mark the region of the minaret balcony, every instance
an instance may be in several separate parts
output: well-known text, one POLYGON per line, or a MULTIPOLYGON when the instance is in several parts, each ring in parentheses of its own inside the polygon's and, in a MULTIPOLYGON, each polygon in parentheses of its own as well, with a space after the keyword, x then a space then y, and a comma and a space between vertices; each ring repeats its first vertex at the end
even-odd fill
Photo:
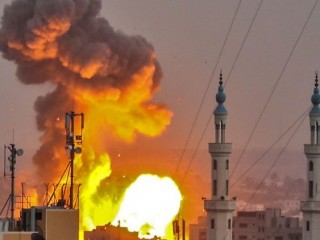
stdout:
POLYGON ((205 200, 204 203, 204 207, 206 211, 234 211, 236 207, 236 201, 234 200, 205 200))
POLYGON ((304 212, 319 212, 320 214, 320 201, 301 201, 300 206, 301 211, 304 212))
POLYGON ((209 143, 209 151, 210 153, 221 154, 230 154, 232 151, 232 144, 230 143, 209 143))
POLYGON ((304 147, 304 153, 308 155, 320 155, 320 145, 316 144, 305 144, 304 147))

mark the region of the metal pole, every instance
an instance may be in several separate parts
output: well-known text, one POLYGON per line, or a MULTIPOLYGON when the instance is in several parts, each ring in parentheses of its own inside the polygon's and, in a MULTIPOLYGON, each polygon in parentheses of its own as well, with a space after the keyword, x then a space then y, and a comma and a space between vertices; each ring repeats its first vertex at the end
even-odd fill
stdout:
POLYGON ((70 159, 71 162, 70 167, 71 182, 70 191, 70 209, 73 209, 73 194, 74 176, 74 112, 71 112, 71 132, 72 136, 70 136, 71 138, 71 142, 70 159))
POLYGON ((14 187, 15 171, 16 154, 15 145, 13 144, 11 144, 11 150, 9 147, 9 149, 11 152, 11 162, 10 166, 11 172, 11 207, 11 213, 10 226, 10 230, 13 231, 14 229, 14 210, 15 212, 14 205, 14 195, 15 191, 14 187))
POLYGON ((69 149, 70 153, 70 193, 69 197, 70 199, 69 208, 72 209, 74 208, 74 164, 75 154, 81 152, 81 148, 77 147, 76 149, 75 147, 76 143, 77 145, 82 143, 82 130, 84 126, 84 115, 83 113, 79 114, 77 114, 73 112, 67 112, 65 116, 65 125, 67 136, 66 149, 69 149), (80 135, 76 135, 75 130, 75 117, 77 117, 78 116, 82 117, 81 118, 81 131, 80 135))

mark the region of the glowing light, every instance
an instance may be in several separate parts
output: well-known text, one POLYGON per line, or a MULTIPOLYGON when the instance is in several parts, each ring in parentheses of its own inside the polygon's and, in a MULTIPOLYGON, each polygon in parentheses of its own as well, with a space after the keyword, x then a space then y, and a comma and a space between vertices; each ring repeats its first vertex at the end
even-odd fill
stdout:
POLYGON ((171 221, 178 212, 180 207, 181 195, 179 190, 175 183, 170 178, 166 177, 161 178, 155 175, 143 174, 126 190, 124 198, 121 204, 119 212, 113 223, 114 225, 118 225, 119 221, 121 226, 127 227, 131 231, 139 232, 139 237, 150 238, 157 236, 165 236, 165 231, 171 221))
MULTIPOLYGON (((158 90, 162 72, 152 45, 142 37, 136 36, 131 37, 114 31, 99 15, 102 0, 78 1, 39 1, 34 2, 17 0, 5 8, 0 34, 4 47, 0 49, 5 57, 18 65, 18 76, 22 82, 28 84, 41 83, 49 81, 56 86, 52 92, 38 98, 35 104, 37 115, 37 127, 42 133, 40 140, 42 145, 32 159, 39 169, 35 182, 57 182, 65 168, 67 160, 65 154, 65 131, 63 121, 56 117, 71 108, 85 113, 86 123, 83 134, 82 154, 76 154, 74 182, 81 184, 80 197, 80 230, 90 230, 99 225, 103 225, 115 219, 129 223, 131 218, 123 214, 129 203, 127 199, 137 194, 144 197, 139 202, 153 196, 148 202, 158 205, 148 208, 152 216, 146 216, 142 210, 136 212, 136 217, 142 224, 139 228, 140 232, 162 235, 166 226, 179 209, 181 196, 174 182, 167 178, 159 179, 146 175, 130 186, 122 202, 122 194, 131 181, 128 175, 112 176, 111 160, 107 152, 107 145, 111 142, 133 143, 138 135, 153 137, 162 134, 170 123, 172 113, 164 104, 151 102, 154 93, 158 90), (140 184, 144 187, 144 191, 139 188, 140 184), (161 204, 156 202, 162 198, 161 204), (171 207, 166 210, 161 207, 171 207), (120 187, 115 184, 119 182, 120 187), (158 196, 161 192, 163 196, 158 196)), ((123 152, 117 159, 124 156, 123 152)), ((80 239, 84 236, 80 232, 80 239)))

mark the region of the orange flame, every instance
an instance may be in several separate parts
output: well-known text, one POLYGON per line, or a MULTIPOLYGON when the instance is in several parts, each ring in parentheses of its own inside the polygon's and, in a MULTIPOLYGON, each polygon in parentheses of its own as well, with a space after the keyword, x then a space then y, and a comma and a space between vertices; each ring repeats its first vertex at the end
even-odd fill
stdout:
MULTIPOLYGON (((143 134, 149 136, 155 136, 161 133, 170 120, 172 113, 165 108, 159 105, 146 103, 151 97, 152 78, 154 71, 154 66, 149 66, 142 69, 139 73, 135 75, 131 85, 122 91, 114 88, 108 90, 97 94, 93 92, 76 89, 78 92, 76 100, 86 114, 86 126, 84 134, 84 143, 83 145, 84 153, 81 159, 76 160, 76 168, 78 173, 76 181, 82 183, 81 190, 80 206, 81 210, 83 229, 86 230, 92 229, 96 226, 105 224, 112 221, 118 212, 119 205, 123 206, 123 202, 121 203, 120 198, 115 200, 101 189, 101 185, 111 174, 111 160, 104 150, 106 144, 99 139, 108 139, 105 135, 109 134, 128 142, 133 142, 137 133, 143 134)), ((175 214, 179 208, 179 200, 176 187, 176 192, 170 192, 174 194, 176 199, 166 206, 174 208, 164 216, 159 229, 153 230, 156 235, 164 234, 164 229, 175 214)), ((155 191, 162 192, 161 185, 154 185, 155 191)), ((163 182, 169 182, 168 178, 163 180, 163 182)), ((130 230, 138 230, 131 227, 130 230)), ((122 216, 122 221, 125 221, 122 216)), ((139 214, 145 214, 141 212, 139 214)))
MULTIPOLYGON (((162 73, 152 45, 140 36, 128 36, 113 30, 106 20, 99 16, 102 0, 72 1, 13 0, 11 4, 5 7, 0 34, 0 48, 4 57, 17 63, 17 77, 26 84, 41 83, 48 81, 56 85, 52 92, 38 98, 35 104, 37 115, 37 128, 43 132, 40 147, 33 158, 34 163, 38 166, 37 181, 57 182, 68 160, 64 150, 65 138, 63 122, 59 120, 66 111, 79 110, 85 114, 86 124, 83 134, 83 155, 75 159, 75 183, 81 183, 80 199, 81 229, 86 230, 112 221, 116 218, 121 202, 122 193, 129 184, 130 179, 122 179, 123 185, 121 190, 112 179, 121 177, 121 171, 119 176, 113 176, 111 159, 107 152, 107 146, 112 141, 133 143, 138 135, 153 137, 160 135, 170 123, 172 113, 162 104, 151 103, 151 99, 158 88, 162 73)), ((166 218, 168 222, 178 208, 179 197, 175 190, 176 198, 171 202, 175 207, 166 218)), ((124 221, 123 215, 120 220, 124 221)))

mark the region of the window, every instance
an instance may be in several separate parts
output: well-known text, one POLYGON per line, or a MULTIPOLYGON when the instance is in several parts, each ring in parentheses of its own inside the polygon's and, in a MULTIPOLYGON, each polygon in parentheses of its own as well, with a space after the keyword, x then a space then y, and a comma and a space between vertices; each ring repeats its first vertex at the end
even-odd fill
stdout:
POLYGON ((217 170, 217 161, 218 160, 214 159, 214 170, 217 170))
POLYGON ((226 168, 228 171, 229 167, 229 160, 227 158, 226 163, 226 168))
POLYGON ((309 181, 309 198, 313 198, 313 181, 309 181))
POLYGON ((314 170, 314 166, 313 161, 310 161, 309 164, 309 171, 313 171, 314 170))
POLYGON ((239 227, 242 228, 247 228, 248 227, 247 223, 239 223, 239 227))
POLYGON ((228 189, 229 191, 228 187, 229 188, 228 184, 228 180, 226 180, 226 195, 228 195, 228 189))
POLYGON ((214 225, 215 225, 214 219, 211 219, 211 228, 214 229, 214 225))
POLYGON ((228 219, 228 229, 231 229, 231 219, 228 219))
POLYGON ((217 180, 214 180, 213 192, 214 194, 212 195, 217 195, 217 180))
POLYGON ((286 221, 286 228, 290 228, 290 224, 291 226, 290 222, 291 224, 290 218, 287 218, 286 221))
POLYGON ((207 233, 206 229, 200 229, 199 232, 199 240, 206 240, 207 238, 207 233))
POLYGON ((247 236, 245 235, 240 235, 239 238, 239 240, 246 240, 247 238, 247 236))
POLYGON ((306 231, 310 231, 310 222, 308 221, 306 221, 306 231))
POLYGON ((275 240, 283 240, 283 237, 281 236, 277 236, 276 235, 275 240))

